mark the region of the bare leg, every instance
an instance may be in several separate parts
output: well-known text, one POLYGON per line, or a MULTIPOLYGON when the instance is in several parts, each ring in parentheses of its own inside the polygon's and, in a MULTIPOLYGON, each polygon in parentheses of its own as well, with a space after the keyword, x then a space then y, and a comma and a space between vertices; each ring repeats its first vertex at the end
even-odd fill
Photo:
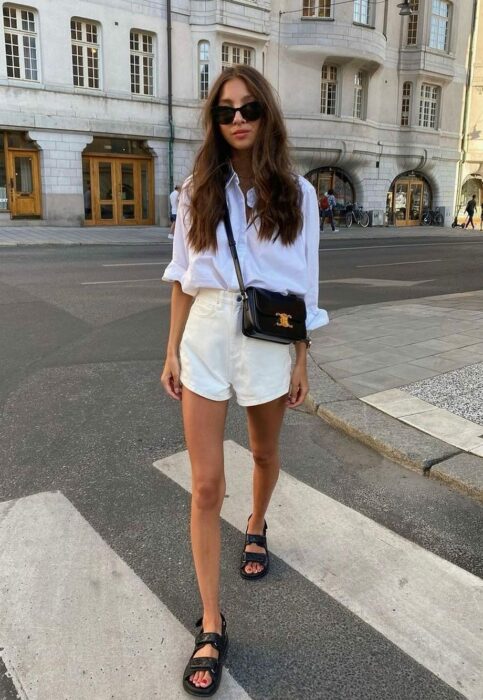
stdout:
MULTIPOLYGON (((253 484, 253 503, 252 514, 248 526, 248 533, 253 534, 263 534, 265 516, 273 491, 278 479, 280 465, 278 448, 279 436, 286 405, 286 397, 284 396, 273 401, 260 405, 247 408, 249 439, 254 461, 253 484)), ((263 571, 263 565, 256 563, 248 563, 245 568, 246 573, 253 574, 263 571)), ((256 545, 247 545, 246 551, 264 553, 264 549, 256 545)))
MULTIPOLYGON (((191 532, 192 549, 198 584, 203 605, 203 631, 221 633, 221 623, 219 601, 220 541, 220 514, 225 492, 225 484, 223 454, 223 438, 228 401, 211 401, 196 394, 183 387, 182 404, 185 436, 191 463, 192 475, 191 532)), ((190 679, 197 687, 208 687, 211 682, 211 674, 207 671, 200 671, 192 675, 190 679)), ((197 652, 196 656, 218 657, 218 652, 210 645, 206 645, 197 652)))

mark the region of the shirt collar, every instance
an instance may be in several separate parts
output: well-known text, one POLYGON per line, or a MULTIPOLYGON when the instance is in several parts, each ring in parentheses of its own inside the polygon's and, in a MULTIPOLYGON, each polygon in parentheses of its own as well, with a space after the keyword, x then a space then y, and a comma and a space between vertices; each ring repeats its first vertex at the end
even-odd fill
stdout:
POLYGON ((228 177, 225 185, 225 189, 227 189, 233 181, 234 179, 237 185, 238 183, 239 185, 239 180, 237 174, 232 165, 231 161, 229 161, 228 168, 228 177))

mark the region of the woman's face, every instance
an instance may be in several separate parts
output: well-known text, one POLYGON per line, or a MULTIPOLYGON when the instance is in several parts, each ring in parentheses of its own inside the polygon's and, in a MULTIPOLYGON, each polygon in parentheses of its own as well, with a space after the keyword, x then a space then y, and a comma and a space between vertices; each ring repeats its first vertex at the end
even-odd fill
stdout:
MULTIPOLYGON (((227 125, 221 124, 219 126, 222 135, 232 149, 239 151, 252 149, 260 126, 260 119, 253 121, 246 121, 238 110, 234 117, 233 122, 227 125)), ((239 78, 234 78, 224 83, 217 105, 238 108, 257 99, 250 92, 245 82, 239 78)))

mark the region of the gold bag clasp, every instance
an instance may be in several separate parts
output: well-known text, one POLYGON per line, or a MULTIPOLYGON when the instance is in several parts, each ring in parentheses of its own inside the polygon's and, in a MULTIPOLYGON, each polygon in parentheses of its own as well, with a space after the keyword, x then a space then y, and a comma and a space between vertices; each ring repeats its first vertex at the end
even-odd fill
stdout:
POLYGON ((275 326, 277 326, 285 328, 293 328, 293 325, 290 324, 290 320, 292 319, 292 316, 288 314, 284 313, 277 313, 275 314, 279 319, 275 326))

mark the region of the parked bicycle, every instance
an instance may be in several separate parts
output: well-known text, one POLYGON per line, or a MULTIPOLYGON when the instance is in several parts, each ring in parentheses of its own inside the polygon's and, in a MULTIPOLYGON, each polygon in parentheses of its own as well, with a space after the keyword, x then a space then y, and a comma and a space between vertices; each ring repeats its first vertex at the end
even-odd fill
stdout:
POLYGON ((423 212, 423 215, 421 221, 421 225, 425 225, 425 226, 429 225, 444 226, 444 218, 439 210, 430 210, 428 209, 423 212))
POLYGON ((368 212, 364 211, 361 205, 353 204, 348 204, 346 208, 345 221, 347 227, 350 228, 353 222, 365 228, 369 225, 369 216, 368 212))

